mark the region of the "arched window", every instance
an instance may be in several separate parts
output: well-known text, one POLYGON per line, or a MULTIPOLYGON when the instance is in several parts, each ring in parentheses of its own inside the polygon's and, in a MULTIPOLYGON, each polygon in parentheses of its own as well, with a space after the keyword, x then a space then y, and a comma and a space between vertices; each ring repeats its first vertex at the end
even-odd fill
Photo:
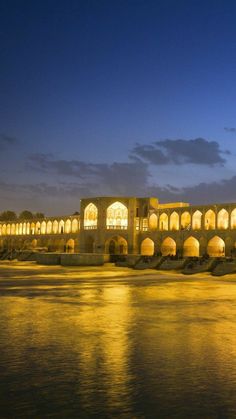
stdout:
POLYGON ((170 230, 179 230, 179 217, 178 213, 174 211, 171 215, 170 218, 170 230))
POLYGON ((227 211, 225 209, 221 209, 218 214, 217 217, 217 228, 220 229, 227 229, 229 224, 229 215, 227 211))
POLYGON ((59 225, 59 233, 62 234, 64 233, 65 229, 65 225, 64 220, 60 220, 59 225))
POLYGON ((91 203, 87 205, 84 211, 84 228, 87 229, 96 229, 97 227, 97 223, 98 211, 96 206, 92 203, 91 203))
POLYGON ((108 229, 127 229, 128 223, 128 211, 127 207, 123 204, 119 202, 116 202, 112 204, 107 208, 107 210, 106 225, 108 229))

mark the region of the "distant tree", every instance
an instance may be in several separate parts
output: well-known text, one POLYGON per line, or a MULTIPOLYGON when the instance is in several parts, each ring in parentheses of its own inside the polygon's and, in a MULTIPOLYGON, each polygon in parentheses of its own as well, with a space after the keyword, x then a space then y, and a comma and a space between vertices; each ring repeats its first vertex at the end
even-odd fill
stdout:
POLYGON ((45 217, 44 213, 38 212, 37 211, 34 215, 34 218, 45 218, 45 217))
POLYGON ((25 210, 21 212, 19 216, 19 219, 33 219, 34 217, 32 213, 33 212, 27 211, 29 210, 25 210))
POLYGON ((17 216, 15 212, 13 211, 7 210, 0 213, 0 221, 13 221, 17 219, 17 216))
POLYGON ((76 211, 72 214, 75 215, 79 215, 79 213, 80 212, 76 211))

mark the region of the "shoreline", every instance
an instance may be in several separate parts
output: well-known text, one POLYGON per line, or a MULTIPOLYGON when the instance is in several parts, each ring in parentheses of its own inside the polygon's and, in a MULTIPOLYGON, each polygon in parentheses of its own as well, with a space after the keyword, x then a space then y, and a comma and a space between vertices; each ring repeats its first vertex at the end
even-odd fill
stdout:
POLYGON ((10 283, 13 281, 19 280, 27 282, 30 281, 33 285, 38 281, 43 282, 47 281, 52 283, 56 281, 61 283, 70 282, 94 280, 99 281, 114 280, 119 281, 131 278, 139 280, 159 281, 172 280, 184 282, 184 281, 203 280, 234 282, 236 282, 236 274, 227 274, 220 277, 212 276, 210 272, 208 272, 186 275, 178 271, 164 271, 152 269, 148 269, 140 271, 125 267, 118 267, 111 263, 108 263, 103 266, 80 266, 78 267, 54 265, 55 266, 39 265, 34 262, 6 261, 0 261, 0 285, 3 285, 6 281, 10 283))

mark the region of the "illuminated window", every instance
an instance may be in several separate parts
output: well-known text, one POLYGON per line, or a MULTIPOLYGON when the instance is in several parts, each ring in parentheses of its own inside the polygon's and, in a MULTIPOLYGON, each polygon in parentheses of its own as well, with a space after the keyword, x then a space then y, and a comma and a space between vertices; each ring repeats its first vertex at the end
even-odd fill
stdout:
POLYGON ((128 223, 128 210, 126 206, 119 202, 115 202, 107 208, 107 212, 106 225, 108 229, 127 229, 128 223))
POLYGON ((142 227, 143 231, 147 231, 148 229, 148 219, 147 218, 143 218, 143 220, 142 227))
POLYGON ((88 204, 84 211, 84 228, 87 229, 96 229, 97 227, 97 221, 98 211, 96 206, 92 203, 91 203, 89 204, 88 204))

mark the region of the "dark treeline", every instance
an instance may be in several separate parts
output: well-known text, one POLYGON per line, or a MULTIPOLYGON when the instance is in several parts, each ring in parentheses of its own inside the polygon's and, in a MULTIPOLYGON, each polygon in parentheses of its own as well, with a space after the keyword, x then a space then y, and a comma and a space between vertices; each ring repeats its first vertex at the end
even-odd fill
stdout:
POLYGON ((45 216, 44 214, 39 212, 33 213, 27 210, 22 211, 18 216, 14 211, 7 210, 0 213, 0 221, 8 221, 27 220, 31 220, 35 219, 44 218, 45 216))

